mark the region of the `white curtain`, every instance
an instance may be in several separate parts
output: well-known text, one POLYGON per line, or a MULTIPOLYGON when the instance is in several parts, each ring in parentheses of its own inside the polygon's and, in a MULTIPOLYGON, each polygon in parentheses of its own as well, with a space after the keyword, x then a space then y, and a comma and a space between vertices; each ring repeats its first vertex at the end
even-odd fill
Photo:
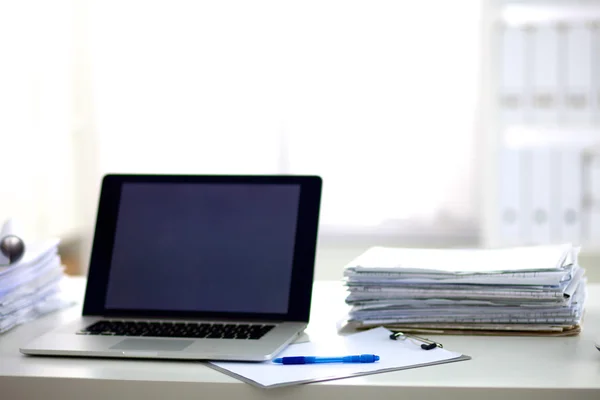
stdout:
MULTIPOLYGON (((459 231, 478 219, 475 173, 477 97, 479 88, 481 27, 481 1, 450 2, 443 0, 408 2, 393 0, 255 0, 168 0, 73 0, 48 4, 43 8, 69 20, 66 24, 50 23, 50 35, 33 23, 22 31, 35 31, 33 48, 43 60, 43 78, 48 78, 47 96, 39 99, 46 104, 21 104, 20 111, 67 103, 61 96, 71 94, 71 120, 39 120, 35 127, 47 132, 30 174, 49 165, 56 171, 30 187, 48 185, 56 189, 54 204, 66 204, 56 218, 47 216, 54 212, 42 205, 46 199, 31 197, 31 210, 38 206, 50 233, 71 229, 89 231, 93 223, 99 180, 105 172, 188 173, 316 173, 324 178, 322 232, 384 231, 392 235, 410 227, 436 228, 448 222, 459 231), (55 51, 48 57, 48 44, 72 51, 69 56, 55 51), (59 70, 47 68, 59 58, 66 64, 59 70)), ((38 73, 14 66, 23 82, 13 82, 16 93, 38 73)), ((12 35, 16 54, 31 44, 21 35, 12 35)), ((31 12, 20 6, 19 19, 27 19, 31 12)), ((29 139, 21 150, 37 146, 29 139)))

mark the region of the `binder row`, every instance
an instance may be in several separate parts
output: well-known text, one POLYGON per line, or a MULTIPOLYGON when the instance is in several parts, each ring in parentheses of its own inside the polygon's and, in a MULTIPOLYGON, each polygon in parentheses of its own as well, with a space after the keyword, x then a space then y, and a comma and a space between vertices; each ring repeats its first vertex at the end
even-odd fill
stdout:
POLYGON ((600 19, 596 21, 564 22, 551 22, 532 24, 513 25, 503 24, 499 26, 500 40, 500 103, 502 125, 525 124, 589 126, 600 123, 600 19))
POLYGON ((600 183, 600 133, 600 13, 591 13, 587 17, 581 12, 579 18, 538 20, 519 23, 503 23, 498 25, 499 48, 498 95, 499 122, 502 146, 499 158, 499 203, 497 219, 499 223, 499 246, 558 243, 568 241, 596 249, 600 249, 600 183))
POLYGON ((568 242, 585 245, 597 249, 600 245, 600 208, 598 202, 600 198, 600 157, 588 158, 584 149, 542 146, 525 148, 505 148, 500 154, 501 169, 500 174, 500 234, 502 245, 542 244, 568 242))

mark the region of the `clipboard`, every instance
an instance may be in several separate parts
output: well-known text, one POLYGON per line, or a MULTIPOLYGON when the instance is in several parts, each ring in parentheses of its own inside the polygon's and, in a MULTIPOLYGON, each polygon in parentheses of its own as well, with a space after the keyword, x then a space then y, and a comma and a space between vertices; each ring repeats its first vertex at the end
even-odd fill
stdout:
POLYGON ((339 336, 329 340, 295 344, 289 346, 277 357, 294 356, 333 356, 368 353, 380 355, 380 362, 362 364, 358 363, 345 364, 341 363, 294 365, 286 365, 276 364, 270 361, 257 363, 239 362, 208 362, 208 366, 235 378, 260 388, 273 388, 354 377, 413 368, 417 368, 468 360, 472 357, 438 347, 431 350, 423 350, 418 343, 410 341, 402 341, 390 340, 390 331, 381 327, 345 336, 339 336))

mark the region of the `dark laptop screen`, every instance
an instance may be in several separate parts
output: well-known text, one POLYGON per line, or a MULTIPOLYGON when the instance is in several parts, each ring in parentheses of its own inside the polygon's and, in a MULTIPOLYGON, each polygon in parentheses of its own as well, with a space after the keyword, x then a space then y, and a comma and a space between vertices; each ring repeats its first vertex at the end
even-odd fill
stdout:
POLYGON ((270 313, 286 313, 288 309, 300 192, 300 184, 236 183, 124 183, 120 199, 113 251, 104 307, 111 309, 270 313))

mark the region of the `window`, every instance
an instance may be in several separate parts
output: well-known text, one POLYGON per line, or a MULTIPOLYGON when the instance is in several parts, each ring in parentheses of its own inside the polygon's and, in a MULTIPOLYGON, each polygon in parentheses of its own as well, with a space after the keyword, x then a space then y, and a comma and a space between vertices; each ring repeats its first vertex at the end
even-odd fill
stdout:
POLYGON ((311 173, 324 177, 323 228, 338 230, 384 229, 387 225, 391 233, 413 218, 431 224, 443 215, 464 225, 476 217, 473 184, 473 157, 480 54, 480 6, 477 2, 451 3, 439 0, 418 2, 378 1, 231 1, 117 2, 96 1, 91 2, 86 17, 92 103, 98 147, 98 171, 222 173, 311 173))
POLYGON ((374 234, 395 235, 418 232, 422 234, 469 234, 477 228, 478 214, 476 152, 480 140, 476 131, 480 75, 482 2, 449 2, 442 0, 407 2, 384 0, 354 1, 327 0, 287 1, 200 1, 68 0, 55 2, 29 1, 4 6, 3 20, 29 21, 19 32, 33 32, 25 39, 13 34, 12 53, 21 54, 26 47, 43 63, 42 73, 20 69, 28 60, 23 59, 11 66, 24 79, 0 96, 5 102, 33 81, 43 89, 33 104, 19 105, 21 111, 39 110, 46 114, 25 138, 18 154, 37 147, 23 185, 35 189, 21 208, 16 194, 4 188, 6 213, 32 220, 31 231, 39 235, 89 232, 94 222, 98 185, 104 172, 224 173, 316 173, 324 178, 322 235, 374 234), (39 212, 32 216, 26 211, 36 204, 39 212))

